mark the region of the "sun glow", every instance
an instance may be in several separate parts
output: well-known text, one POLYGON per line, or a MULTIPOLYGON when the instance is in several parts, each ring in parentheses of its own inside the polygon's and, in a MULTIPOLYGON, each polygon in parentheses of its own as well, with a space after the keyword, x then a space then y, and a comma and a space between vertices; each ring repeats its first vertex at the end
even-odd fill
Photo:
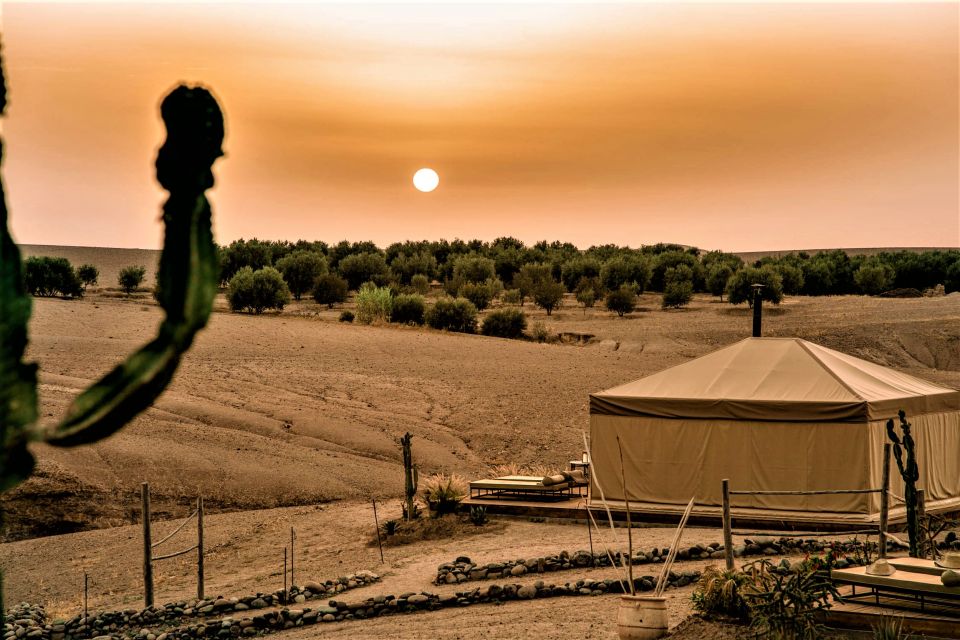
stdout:
POLYGON ((430 192, 437 188, 440 179, 436 171, 429 168, 422 168, 415 173, 413 177, 413 183, 416 189, 422 192, 430 192))

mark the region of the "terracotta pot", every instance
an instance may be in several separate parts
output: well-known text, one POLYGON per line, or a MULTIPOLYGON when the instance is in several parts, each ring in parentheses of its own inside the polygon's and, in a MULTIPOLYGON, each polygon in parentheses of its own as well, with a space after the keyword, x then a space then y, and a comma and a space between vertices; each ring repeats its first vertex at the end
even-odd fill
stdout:
POLYGON ((645 640, 659 638, 666 634, 668 627, 668 620, 665 597, 639 595, 635 596, 626 595, 621 597, 617 620, 618 635, 621 640, 645 640))

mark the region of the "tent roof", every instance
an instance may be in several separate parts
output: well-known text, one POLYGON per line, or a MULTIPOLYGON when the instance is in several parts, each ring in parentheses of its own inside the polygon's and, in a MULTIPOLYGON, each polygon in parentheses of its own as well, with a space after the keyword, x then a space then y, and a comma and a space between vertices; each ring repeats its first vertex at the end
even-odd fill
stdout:
POLYGON ((591 395, 589 413, 605 415, 792 421, 866 421, 894 417, 900 408, 909 415, 960 410, 960 392, 797 338, 748 338, 690 361, 641 379, 591 395))

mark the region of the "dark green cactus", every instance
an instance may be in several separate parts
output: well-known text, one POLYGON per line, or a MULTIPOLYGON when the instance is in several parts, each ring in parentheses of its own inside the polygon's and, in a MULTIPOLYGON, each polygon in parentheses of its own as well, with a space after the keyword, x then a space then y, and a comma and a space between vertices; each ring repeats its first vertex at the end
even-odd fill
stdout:
POLYGON ((910 552, 910 557, 920 557, 920 538, 919 523, 917 511, 918 503, 918 495, 916 483, 919 478, 919 471, 916 459, 914 440, 910 432, 911 424, 905 420, 905 411, 900 410, 898 416, 903 436, 901 440, 894 430, 894 419, 888 420, 886 427, 888 436, 893 443, 893 451, 899 471, 904 481, 908 531, 910 552), (903 459, 904 448, 907 454, 906 463, 903 459))
MULTIPOLYGON (((204 192, 213 186, 212 163, 223 154, 221 147, 224 134, 223 116, 215 99, 206 89, 178 86, 161 102, 161 116, 167 129, 167 137, 156 159, 157 180, 171 194, 163 207, 165 236, 159 268, 156 297, 165 313, 157 337, 77 397, 59 424, 45 429, 37 425, 37 366, 22 360, 27 345, 31 300, 25 289, 19 250, 9 234, 5 197, 0 177, 0 442, 0 491, 5 491, 28 479, 35 462, 26 445, 32 441, 45 441, 61 447, 91 443, 111 435, 148 406, 164 391, 195 335, 208 321, 217 288, 218 262, 211 231, 211 209, 204 192)), ((6 89, 0 59, 0 116, 6 109, 6 89)), ((0 590, 0 613, 4 607, 0 590)), ((0 163, 3 148, 0 140, 0 163)))
POLYGON ((402 449, 404 468, 405 489, 404 514, 404 519, 409 521, 417 518, 417 511, 414 501, 418 488, 418 468, 412 464, 412 434, 407 433, 399 439, 402 449))

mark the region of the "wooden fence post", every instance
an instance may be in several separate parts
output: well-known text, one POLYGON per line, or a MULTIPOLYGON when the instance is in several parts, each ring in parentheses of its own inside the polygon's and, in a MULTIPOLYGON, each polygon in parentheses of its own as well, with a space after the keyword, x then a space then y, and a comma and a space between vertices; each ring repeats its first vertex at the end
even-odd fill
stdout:
POLYGON ((379 551, 382 565, 384 563, 384 559, 382 546, 382 542, 380 532, 375 498, 372 498, 373 511, 375 522, 375 528, 376 532, 379 551))
POLYGON ((292 592, 294 586, 294 546, 295 534, 294 527, 291 527, 290 534, 290 587, 292 592))
POLYGON ((890 467, 891 444, 889 442, 884 444, 882 466, 882 477, 880 503, 879 537, 878 544, 878 558, 887 558, 887 537, 889 509, 890 467))
POLYGON ((722 508, 723 530, 723 539, 726 570, 731 572, 734 568, 734 561, 732 537, 732 529, 730 507, 729 479, 722 479, 722 508))
POLYGON ((203 600, 205 588, 204 563, 204 507, 202 495, 197 498, 197 525, 198 545, 197 568, 197 596, 198 600, 203 600))
POLYGON ((154 595, 152 565, 152 553, 150 511, 150 496, 149 483, 143 482, 141 486, 142 519, 143 537, 143 564, 144 586, 144 599, 145 607, 151 607, 154 603, 154 595))
POLYGON ((84 619, 84 625, 89 616, 88 611, 88 573, 84 571, 84 597, 83 601, 84 619))
POLYGON ((283 578, 284 582, 282 604, 287 604, 289 591, 287 585, 287 578, 288 574, 287 570, 288 562, 288 549, 285 545, 284 551, 283 578))

